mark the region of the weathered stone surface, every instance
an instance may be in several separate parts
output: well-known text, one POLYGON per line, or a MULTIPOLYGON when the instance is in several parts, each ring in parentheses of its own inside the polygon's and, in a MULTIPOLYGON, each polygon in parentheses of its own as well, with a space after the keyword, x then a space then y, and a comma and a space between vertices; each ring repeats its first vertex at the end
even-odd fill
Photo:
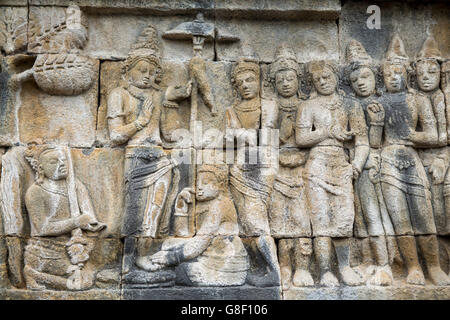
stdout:
POLYGON ((380 29, 368 29, 366 23, 370 15, 366 11, 369 4, 355 1, 350 1, 343 4, 339 26, 340 55, 342 60, 345 56, 345 47, 350 39, 353 38, 361 42, 374 59, 381 61, 384 55, 386 45, 395 33, 401 34, 404 41, 406 51, 411 58, 415 53, 419 51, 428 34, 432 34, 436 37, 444 56, 450 55, 450 47, 448 36, 444 30, 448 30, 449 24, 450 11, 448 7, 445 3, 437 3, 429 8, 424 4, 416 4, 413 10, 407 3, 384 1, 376 4, 379 6, 381 14, 381 22, 380 29))
POLYGON ((53 140, 57 139, 62 143, 67 143, 73 147, 91 147, 95 140, 95 135, 97 112, 98 96, 98 77, 99 63, 97 60, 94 65, 95 75, 95 80, 89 90, 82 94, 73 96, 60 96, 50 95, 41 91, 34 82, 28 81, 23 83, 21 88, 19 97, 16 101, 17 115, 19 122, 19 138, 21 142, 28 143, 38 138, 50 139, 53 140))
POLYGON ((242 287, 182 287, 166 288, 144 289, 140 290, 130 289, 124 289, 122 299, 127 300, 281 300, 281 292, 279 287, 265 288, 261 288, 249 286, 244 286, 242 287))
POLYGON ((428 3, 380 1, 372 8, 381 9, 380 29, 368 28, 378 17, 366 11, 372 3, 351 1, 185 1, 33 0, 22 2, 0 1, 0 213, 0 299, 446 299, 450 298, 450 152, 450 53, 448 35, 449 7, 442 0, 428 3))
POLYGON ((77 292, 59 291, 43 290, 45 291, 29 291, 13 289, 0 289, 0 298, 3 300, 120 300, 120 290, 114 290, 108 289, 81 291, 77 292))
POLYGON ((0 48, 7 54, 11 54, 23 49, 26 48, 27 42, 28 13, 28 8, 24 7, 2 7, 2 10, 0 14, 0 48))
POLYGON ((74 169, 77 173, 78 178, 83 181, 91 197, 95 211, 99 220, 106 224, 108 227, 99 233, 99 237, 120 237, 120 233, 124 209, 124 200, 122 196, 124 193, 124 154, 123 150, 117 149, 109 149, 94 148, 90 149, 72 149, 74 165, 74 169), (110 190, 106 194, 105 190, 110 190))
POLYGON ((1 0, 0 3, 1 6, 26 6, 28 5, 28 1, 26 0, 1 0))
POLYGON ((241 46, 250 46, 259 56, 262 62, 272 62, 274 55, 276 46, 267 46, 267 43, 274 43, 289 42, 294 49, 299 62, 303 62, 310 61, 314 59, 338 59, 338 29, 334 20, 314 21, 282 21, 270 20, 266 21, 254 20, 218 19, 216 22, 218 29, 223 28, 234 34, 240 38, 240 42, 217 44, 217 56, 219 60, 232 61, 237 61, 243 54, 241 46))
MULTIPOLYGON (((164 60, 179 61, 188 61, 192 56, 192 40, 179 41, 167 40, 161 38, 163 32, 174 27, 180 23, 186 21, 186 17, 144 16, 137 16, 128 14, 122 15, 113 15, 101 16, 88 14, 89 26, 89 40, 84 52, 93 58, 111 60, 124 59, 138 35, 150 23, 156 27, 159 31, 159 38, 162 42, 162 57, 164 60), (117 24, 122 27, 116 28, 117 24)), ((207 59, 213 59, 214 55, 214 47, 212 42, 205 42, 204 57, 207 59)))
POLYGON ((399 285, 400 286, 384 287, 367 287, 363 286, 357 287, 329 288, 299 288, 283 291, 283 299, 288 300, 448 300, 449 288, 447 287, 435 287, 431 286, 423 287, 399 285))
POLYGON ((1 66, 0 81, 2 90, 0 104, 1 111, 0 118, 1 123, 0 130, 0 144, 3 146, 10 146, 20 141, 19 140, 18 106, 21 102, 20 96, 22 89, 20 84, 15 77, 15 74, 22 72, 31 67, 33 62, 33 58, 22 54, 5 57, 1 56, 1 66))

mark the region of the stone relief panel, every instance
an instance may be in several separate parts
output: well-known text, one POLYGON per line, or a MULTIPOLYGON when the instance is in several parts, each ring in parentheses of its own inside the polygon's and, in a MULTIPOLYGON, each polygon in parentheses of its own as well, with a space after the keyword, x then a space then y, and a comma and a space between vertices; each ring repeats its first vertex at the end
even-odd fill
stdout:
POLYGON ((345 1, 341 14, 336 6, 321 15, 319 8, 297 9, 291 1, 275 16, 273 4, 250 9, 244 5, 214 1, 215 7, 158 8, 151 4, 104 4, 106 11, 97 10, 100 2, 76 1, 81 6, 55 1, 32 0, 28 7, 5 6, 0 15, 0 161, 0 296, 9 299, 139 299, 190 298, 267 299, 366 298, 450 298, 450 173, 449 168, 450 66, 446 24, 449 9, 440 2, 418 12, 423 38, 412 36, 413 9, 404 5, 410 15, 401 16, 400 4, 384 4, 386 27, 380 31, 357 30, 363 5, 345 1))

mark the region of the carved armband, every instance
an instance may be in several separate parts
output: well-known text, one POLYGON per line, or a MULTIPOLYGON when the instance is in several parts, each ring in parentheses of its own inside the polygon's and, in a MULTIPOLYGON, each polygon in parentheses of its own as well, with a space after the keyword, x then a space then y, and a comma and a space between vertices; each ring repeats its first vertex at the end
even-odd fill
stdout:
POLYGON ((370 126, 381 127, 385 126, 384 125, 384 121, 371 121, 370 124, 370 126))

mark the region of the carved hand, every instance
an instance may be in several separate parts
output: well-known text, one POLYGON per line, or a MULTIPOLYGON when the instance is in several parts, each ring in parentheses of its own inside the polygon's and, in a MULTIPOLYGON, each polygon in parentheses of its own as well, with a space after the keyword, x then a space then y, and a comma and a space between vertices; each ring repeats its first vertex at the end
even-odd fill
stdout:
POLYGON ((97 219, 90 215, 85 213, 86 214, 82 214, 76 218, 76 222, 79 227, 84 230, 91 231, 96 231, 101 224, 97 221, 97 219))
POLYGON ((356 134, 351 131, 347 131, 343 130, 342 129, 339 125, 335 125, 331 127, 329 132, 330 136, 331 137, 336 139, 340 141, 347 141, 351 140, 354 135, 356 134))
POLYGON ((150 258, 153 264, 157 264, 162 266, 160 267, 162 267, 169 264, 168 257, 169 251, 159 251, 151 256, 150 258))
POLYGON ((191 188, 184 188, 178 195, 176 199, 176 203, 175 210, 178 213, 187 213, 188 209, 188 204, 192 203, 192 195, 195 191, 191 188))
POLYGON ((190 96, 192 91, 193 82, 189 81, 185 86, 177 85, 179 86, 169 86, 166 91, 166 99, 170 101, 174 101, 178 102, 183 100, 190 96))
POLYGON ((385 118, 385 111, 382 105, 376 101, 373 101, 373 102, 369 104, 367 108, 369 119, 371 123, 383 123, 385 118))
POLYGON ((445 162, 443 159, 435 158, 429 169, 430 174, 431 172, 433 184, 439 184, 443 183, 445 176, 445 162))
POLYGON ((151 98, 146 98, 142 107, 141 113, 140 114, 137 119, 138 122, 140 126, 144 127, 145 126, 149 123, 152 113, 153 107, 153 102, 151 98))
POLYGON ((352 162, 353 178, 354 180, 358 179, 359 176, 361 172, 361 169, 359 168, 358 167, 354 162, 352 162))

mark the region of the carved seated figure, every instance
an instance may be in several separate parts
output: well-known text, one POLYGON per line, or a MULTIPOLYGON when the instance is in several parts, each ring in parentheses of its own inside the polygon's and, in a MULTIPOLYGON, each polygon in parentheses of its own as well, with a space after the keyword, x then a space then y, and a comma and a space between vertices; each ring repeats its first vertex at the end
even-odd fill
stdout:
POLYGON ((25 248, 24 257, 24 273, 27 289, 38 290, 47 288, 65 290, 82 290, 90 288, 94 282, 94 270, 85 264, 93 247, 92 239, 85 237, 82 231, 95 232, 102 230, 105 226, 96 219, 89 195, 84 185, 70 174, 71 166, 64 149, 48 145, 33 145, 28 148, 26 157, 36 173, 36 181, 27 191, 25 197, 26 208, 28 212, 31 226, 31 236, 25 248))
MULTIPOLYGON (((244 285, 249 265, 247 253, 240 238, 236 211, 228 190, 228 168, 224 166, 202 165, 198 170, 197 182, 195 196, 197 201, 194 215, 196 220, 197 231, 195 236, 191 238, 167 238, 162 245, 162 250, 146 258, 145 262, 140 265, 149 271, 154 271, 176 265, 177 283, 192 286, 231 286, 244 285)), ((177 197, 177 208, 183 207, 179 202, 191 203, 193 190, 186 187, 177 197)), ((183 215, 179 214, 179 218, 183 219, 183 215)))

